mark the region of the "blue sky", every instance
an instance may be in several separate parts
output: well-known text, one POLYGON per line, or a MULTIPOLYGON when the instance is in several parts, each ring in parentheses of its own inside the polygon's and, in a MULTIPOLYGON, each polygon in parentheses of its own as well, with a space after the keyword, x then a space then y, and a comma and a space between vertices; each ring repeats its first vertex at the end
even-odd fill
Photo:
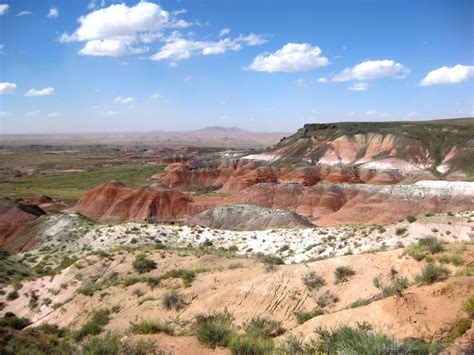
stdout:
POLYGON ((309 122, 407 120, 470 116, 474 114, 474 2, 460 0, 334 1, 229 1, 160 1, 0 0, 0 133, 41 133, 173 130, 195 129, 211 125, 236 126, 257 131, 292 131, 309 122))

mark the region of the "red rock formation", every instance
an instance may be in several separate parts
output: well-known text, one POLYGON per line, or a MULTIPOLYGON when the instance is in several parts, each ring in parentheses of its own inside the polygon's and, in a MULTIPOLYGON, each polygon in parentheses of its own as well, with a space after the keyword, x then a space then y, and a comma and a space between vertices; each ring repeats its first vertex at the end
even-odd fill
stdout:
POLYGON ((0 245, 1 247, 21 233, 27 224, 35 220, 40 216, 47 213, 37 206, 23 205, 3 198, 0 202, 0 245))
POLYGON ((167 222, 179 220, 185 216, 199 211, 194 211, 192 198, 178 191, 166 189, 157 189, 149 188, 131 189, 120 183, 116 182, 107 182, 87 192, 77 203, 72 210, 92 219, 104 222, 131 221, 140 221, 167 222))
POLYGON ((59 213, 69 208, 69 206, 65 203, 51 198, 47 196, 40 196, 35 198, 24 200, 18 202, 24 205, 32 205, 37 206, 49 213, 59 213))

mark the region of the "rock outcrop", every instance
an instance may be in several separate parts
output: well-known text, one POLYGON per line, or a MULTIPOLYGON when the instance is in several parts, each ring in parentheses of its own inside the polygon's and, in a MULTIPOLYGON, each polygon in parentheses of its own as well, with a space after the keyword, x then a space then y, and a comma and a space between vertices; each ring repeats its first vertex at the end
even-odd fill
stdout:
POLYGON ((192 198, 178 191, 167 189, 142 188, 136 189, 131 189, 118 182, 106 182, 87 192, 77 203, 72 210, 92 219, 103 222, 134 221, 169 222, 180 220, 193 212, 193 202, 192 198))
POLYGON ((217 229, 242 230, 258 230, 283 227, 309 227, 313 225, 304 218, 295 213, 284 210, 265 208, 253 205, 228 205, 214 208, 203 212, 190 219, 190 223, 217 229))

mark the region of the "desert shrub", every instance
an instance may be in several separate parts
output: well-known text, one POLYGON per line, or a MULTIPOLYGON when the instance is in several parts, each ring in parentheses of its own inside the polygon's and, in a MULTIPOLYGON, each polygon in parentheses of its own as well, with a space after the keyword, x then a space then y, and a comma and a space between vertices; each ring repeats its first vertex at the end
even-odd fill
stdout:
POLYGON ((337 267, 335 271, 336 280, 336 284, 348 281, 354 274, 355 276, 355 271, 349 267, 343 266, 339 266, 341 267, 337 267))
POLYGON ((474 295, 472 295, 464 302, 462 310, 468 314, 471 318, 474 318, 474 295))
POLYGON ((121 337, 109 332, 102 336, 95 336, 88 339, 82 344, 81 353, 89 355, 112 355, 116 354, 139 355, 157 354, 153 341, 141 340, 135 343, 129 342, 131 341, 121 339, 121 337))
POLYGON ((77 290, 77 292, 86 296, 91 296, 93 295, 95 291, 95 287, 93 283, 92 282, 88 282, 77 290))
POLYGON ((140 254, 135 257, 135 259, 132 264, 133 268, 139 273, 146 273, 156 269, 157 265, 154 261, 148 258, 143 254, 140 254))
POLYGON ((280 257, 275 255, 267 254, 269 255, 263 255, 259 256, 260 261, 261 261, 265 264, 277 265, 281 265, 284 264, 284 260, 280 257))
POLYGON ((418 219, 414 216, 412 215, 408 215, 410 216, 407 216, 406 220, 410 223, 412 223, 416 221, 418 219))
POLYGON ((162 276, 162 279, 173 278, 181 278, 185 287, 190 287, 196 276, 196 274, 194 271, 185 269, 175 269, 167 272, 162 276))
POLYGON ((279 252, 283 252, 288 250, 290 249, 289 245, 285 244, 287 245, 283 245, 279 250, 279 252))
POLYGON ((258 338, 246 335, 241 336, 233 336, 230 341, 228 345, 229 349, 232 354, 241 355, 263 355, 272 354, 274 349, 273 339, 266 337, 256 337, 258 338))
POLYGON ((95 312, 92 317, 90 321, 84 324, 81 329, 74 334, 74 338, 77 340, 82 340, 85 336, 90 335, 96 335, 100 334, 105 326, 109 323, 110 319, 110 310, 106 309, 102 309, 95 312))
POLYGON ((285 329, 281 326, 281 322, 280 322, 266 318, 260 317, 253 317, 250 321, 245 327, 246 333, 254 337, 275 337, 284 333, 285 329))
POLYGON ((159 286, 161 279, 158 277, 147 277, 146 280, 147 285, 152 289, 159 286))
POLYGON ((463 318, 457 318, 451 330, 448 335, 448 339, 452 341, 461 336, 469 330, 472 326, 472 320, 466 317, 461 317, 463 318))
POLYGON ((8 312, 1 318, 0 319, 0 327, 12 328, 13 329, 20 330, 31 324, 31 323, 27 318, 17 317, 15 314, 8 312))
POLYGON ((302 310, 295 312, 295 316, 298 323, 298 324, 302 324, 311 319, 317 316, 324 314, 324 311, 321 309, 315 308, 317 309, 315 309, 311 311, 304 311, 302 310))
POLYGON ((444 249, 441 242, 437 238, 433 237, 427 237, 425 238, 421 238, 417 243, 410 246, 406 249, 405 254, 406 254, 414 258, 415 260, 420 261, 430 254, 441 253, 444 249))
POLYGON ((474 262, 473 262, 461 269, 456 271, 455 276, 474 276, 474 262))
POLYGON ((337 303, 339 300, 339 298, 335 295, 330 292, 331 291, 327 291, 320 295, 316 301, 317 305, 321 308, 324 308, 330 305, 330 304, 337 303))
POLYGON ((236 336, 236 332, 232 324, 233 318, 228 312, 224 312, 205 316, 205 315, 196 316, 196 335, 199 342, 204 345, 213 348, 217 346, 227 347, 234 336, 236 336))
POLYGON ((358 299, 349 306, 351 308, 356 308, 370 304, 373 300, 374 299, 358 299))
POLYGON ((11 301, 17 299, 19 296, 19 294, 17 290, 12 290, 14 291, 9 292, 6 297, 8 301, 11 301))
POLYGON ((371 330, 369 326, 365 325, 359 325, 358 328, 352 328, 345 326, 331 330, 318 329, 316 332, 319 337, 318 341, 314 343, 312 347, 314 351, 318 351, 327 354, 421 354, 427 354, 439 352, 439 346, 435 344, 429 344, 419 340, 394 340, 382 334, 377 333, 371 330))
POLYGON ((309 290, 316 290, 325 285, 326 285, 326 281, 320 276, 313 271, 311 271, 302 278, 302 282, 306 285, 309 290))
POLYGON ((404 290, 409 287, 409 280, 405 277, 399 277, 395 274, 391 274, 391 283, 387 286, 383 285, 379 278, 380 277, 374 277, 373 282, 374 286, 379 289, 382 293, 382 297, 388 297, 397 295, 402 296, 404 290))
POLYGON ((397 236, 401 236, 405 234, 407 231, 407 229, 405 228, 397 228, 395 232, 395 233, 397 236))
POLYGON ((424 284, 430 284, 441 281, 445 280, 450 274, 449 270, 443 266, 438 266, 432 263, 428 263, 425 267, 420 275, 417 275, 415 279, 417 283, 424 284))
POLYGON ((164 324, 157 321, 147 320, 142 320, 137 323, 131 323, 130 327, 130 331, 136 334, 151 334, 163 332, 171 335, 173 334, 173 330, 169 324, 164 324))
POLYGON ((164 294, 163 297, 162 302, 165 308, 169 310, 173 309, 178 310, 184 307, 184 301, 181 295, 177 292, 173 290, 164 294))

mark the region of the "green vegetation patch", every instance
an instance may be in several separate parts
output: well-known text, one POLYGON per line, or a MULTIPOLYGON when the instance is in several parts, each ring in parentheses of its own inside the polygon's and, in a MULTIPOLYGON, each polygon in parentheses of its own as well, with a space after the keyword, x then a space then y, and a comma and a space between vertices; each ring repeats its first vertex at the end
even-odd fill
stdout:
POLYGON ((32 198, 42 195, 46 195, 55 199, 68 202, 76 202, 87 191, 105 182, 113 180, 119 181, 129 187, 139 187, 147 184, 147 180, 153 175, 163 171, 164 166, 123 166, 105 167, 89 172, 67 173, 58 175, 14 178, 3 180, 0 185, 0 196, 14 196, 20 198, 32 198))

